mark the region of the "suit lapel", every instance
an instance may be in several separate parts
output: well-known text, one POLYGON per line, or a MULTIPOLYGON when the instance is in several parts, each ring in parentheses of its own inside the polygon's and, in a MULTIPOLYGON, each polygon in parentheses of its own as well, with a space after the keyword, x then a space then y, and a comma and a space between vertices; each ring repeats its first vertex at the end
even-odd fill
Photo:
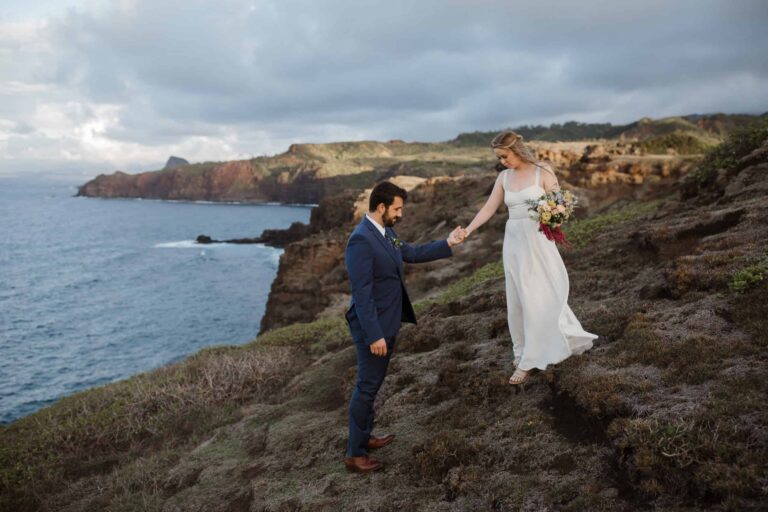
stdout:
POLYGON ((377 239, 384 249, 392 258, 397 267, 397 268, 402 280, 402 271, 400 267, 400 263, 402 259, 401 255, 395 249, 389 241, 385 239, 371 221, 364 217, 364 223, 372 233, 373 238, 377 239))
MULTIPOLYGON (((387 242, 390 247, 395 255, 398 269, 402 279, 403 277, 403 261, 402 254, 401 250, 394 247, 392 243, 387 242)), ((392 228, 385 227, 385 232, 388 233, 391 238, 398 238, 392 229, 392 228)))

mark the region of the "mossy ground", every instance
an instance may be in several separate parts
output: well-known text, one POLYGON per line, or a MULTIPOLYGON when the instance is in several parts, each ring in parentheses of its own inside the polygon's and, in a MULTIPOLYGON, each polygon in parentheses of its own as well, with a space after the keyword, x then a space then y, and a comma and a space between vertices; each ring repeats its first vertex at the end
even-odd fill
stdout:
POLYGON ((72 396, 0 430, 0 508, 12 510, 264 510, 638 510, 761 510, 765 502, 768 424, 765 351, 768 346, 768 285, 764 279, 739 279, 750 284, 734 289, 735 276, 756 275, 768 230, 761 221, 763 196, 740 190, 739 200, 696 206, 668 198, 659 203, 626 205, 568 226, 574 248, 561 251, 570 277, 570 303, 585 328, 601 336, 591 350, 532 376, 526 391, 515 395, 506 381, 513 368, 500 265, 496 260, 418 304, 419 324, 403 326, 384 386, 377 397, 376 433, 396 432, 396 441, 377 454, 386 461, 386 471, 367 475, 347 474, 342 463, 347 438, 347 402, 355 377, 354 348, 343 319, 333 318, 276 329, 241 347, 214 347, 181 363, 72 396))

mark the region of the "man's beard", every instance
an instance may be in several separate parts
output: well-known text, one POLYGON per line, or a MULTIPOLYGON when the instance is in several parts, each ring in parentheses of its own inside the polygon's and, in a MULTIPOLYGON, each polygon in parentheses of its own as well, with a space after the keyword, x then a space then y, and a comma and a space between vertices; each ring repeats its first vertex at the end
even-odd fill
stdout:
POLYGON ((389 217, 385 212, 382 218, 385 227, 390 227, 394 226, 397 221, 397 217, 389 217))

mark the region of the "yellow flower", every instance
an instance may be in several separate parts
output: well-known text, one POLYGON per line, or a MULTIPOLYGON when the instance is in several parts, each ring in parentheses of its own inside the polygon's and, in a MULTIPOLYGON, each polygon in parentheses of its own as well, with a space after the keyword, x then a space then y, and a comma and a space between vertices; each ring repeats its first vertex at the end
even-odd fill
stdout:
POLYGON ((549 199, 548 204, 550 207, 550 208, 554 208, 556 206, 556 202, 552 200, 550 200, 549 199))
POLYGON ((541 216, 541 220, 546 223, 547 221, 548 223, 552 216, 550 212, 543 212, 541 216))

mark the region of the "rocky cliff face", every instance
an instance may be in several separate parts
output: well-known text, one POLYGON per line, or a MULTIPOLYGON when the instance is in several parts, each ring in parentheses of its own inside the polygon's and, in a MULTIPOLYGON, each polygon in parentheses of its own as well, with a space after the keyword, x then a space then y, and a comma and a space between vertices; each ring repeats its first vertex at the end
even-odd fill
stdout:
MULTIPOLYGON (((314 210, 311 224, 312 236, 289 245, 281 258, 277 276, 272 286, 260 332, 298 322, 307 322, 319 317, 339 315, 349 302, 349 292, 344 264, 344 251, 349 234, 368 209, 369 187, 352 200, 352 191, 326 198, 320 206, 314 210)), ((620 143, 540 143, 535 145, 539 157, 553 162, 557 167, 562 185, 575 191, 580 196, 582 217, 601 209, 621 198, 649 199, 688 172, 696 159, 676 157, 635 156, 631 145, 620 143)), ((456 225, 467 225, 484 203, 496 177, 495 171, 475 169, 465 176, 425 178, 414 176, 395 176, 390 179, 410 192, 403 221, 396 227, 398 234, 410 243, 421 243, 446 237, 456 225)), ((430 290, 444 285, 464 272, 474 269, 496 257, 501 248, 501 235, 505 219, 503 209, 468 246, 472 248, 472 257, 455 258, 453 263, 436 263, 409 266, 407 282, 415 298, 420 298, 430 290)))
MULTIPOLYGON (((82 196, 111 198, 115 197, 223 201, 273 201, 287 203, 315 203, 345 190, 362 190, 379 180, 404 175, 425 179, 440 176, 464 176, 477 173, 493 166, 493 153, 486 147, 462 148, 447 144, 407 143, 400 141, 385 142, 358 142, 322 144, 294 144, 283 154, 240 161, 181 165, 163 170, 130 175, 119 171, 110 175, 100 175, 79 188, 78 195, 82 196)), ((633 185, 675 176, 685 171, 696 158, 643 156, 636 144, 619 141, 604 141, 599 143, 570 142, 564 143, 532 142, 532 146, 538 154, 556 164, 573 183, 582 186, 629 183, 633 185)))
POLYGON ((168 169, 131 175, 118 171, 110 175, 100 175, 79 188, 77 195, 93 197, 140 197, 144 198, 224 201, 274 201, 288 203, 317 203, 323 198, 350 188, 359 189, 381 177, 391 175, 393 168, 413 163, 412 173, 429 176, 462 172, 481 162, 487 163, 492 156, 487 149, 464 150, 443 144, 364 141, 360 142, 317 144, 292 144, 287 152, 275 156, 220 163, 212 162, 179 166, 168 169))
POLYGON ((187 166, 178 166, 168 170, 130 175, 119 171, 111 175, 100 175, 79 188, 77 196, 113 198, 117 197, 188 200, 234 201, 252 199, 268 200, 267 195, 259 193, 258 183, 265 177, 248 161, 237 161, 191 169, 187 166))

